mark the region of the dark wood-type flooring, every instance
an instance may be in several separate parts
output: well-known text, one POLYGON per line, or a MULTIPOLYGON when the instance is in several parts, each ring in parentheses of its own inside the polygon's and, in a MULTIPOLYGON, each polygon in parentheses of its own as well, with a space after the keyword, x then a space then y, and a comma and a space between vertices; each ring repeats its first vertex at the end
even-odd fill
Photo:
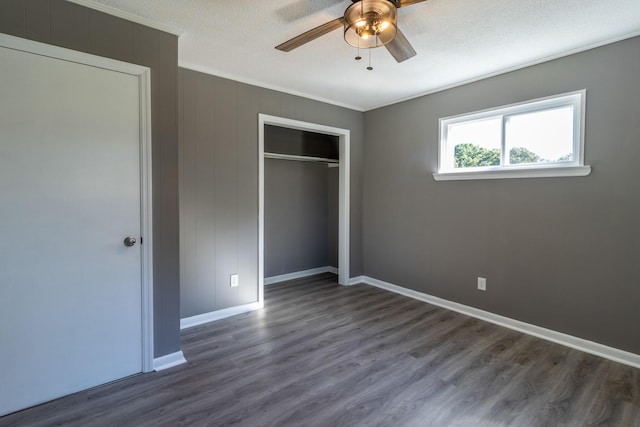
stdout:
POLYGON ((636 369, 365 285, 339 287, 331 273, 267 286, 265 309, 182 331, 182 347, 188 363, 162 372, 141 375, 53 401, 0 419, 1 426, 102 426, 436 426, 608 426, 625 427, 640 426, 640 370, 636 369))

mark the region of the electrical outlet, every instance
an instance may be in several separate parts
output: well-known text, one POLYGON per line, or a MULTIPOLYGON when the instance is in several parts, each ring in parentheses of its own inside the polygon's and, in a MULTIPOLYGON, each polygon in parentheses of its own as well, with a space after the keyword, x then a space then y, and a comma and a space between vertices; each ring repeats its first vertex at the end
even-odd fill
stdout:
POLYGON ((478 277, 477 280, 477 286, 478 290, 486 291, 486 278, 480 277, 478 277))
POLYGON ((239 283, 239 279, 238 274, 232 274, 230 277, 230 287, 238 287, 239 283))

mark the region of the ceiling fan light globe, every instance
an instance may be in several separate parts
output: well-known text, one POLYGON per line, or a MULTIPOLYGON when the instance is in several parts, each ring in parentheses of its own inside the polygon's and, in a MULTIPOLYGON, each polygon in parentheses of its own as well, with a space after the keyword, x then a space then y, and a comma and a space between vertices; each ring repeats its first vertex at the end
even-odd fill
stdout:
POLYGON ((363 49, 368 49, 380 47, 386 45, 394 39, 397 33, 397 10, 395 4, 388 0, 361 0, 354 3, 347 8, 344 15, 344 39, 351 46, 363 49), (383 33, 384 31, 384 37, 376 37, 383 33))

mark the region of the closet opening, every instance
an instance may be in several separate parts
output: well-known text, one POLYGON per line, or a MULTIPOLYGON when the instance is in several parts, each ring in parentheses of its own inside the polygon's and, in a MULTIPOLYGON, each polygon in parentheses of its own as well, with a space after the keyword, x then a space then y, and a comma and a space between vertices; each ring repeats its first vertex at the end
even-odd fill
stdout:
POLYGON ((349 285, 349 130, 267 115, 259 114, 259 246, 258 287, 259 304, 263 306, 265 277, 286 277, 290 270, 303 270, 313 272, 314 268, 306 269, 303 267, 325 263, 318 271, 335 271, 333 265, 337 264, 338 282, 342 285, 349 285), (269 242, 269 254, 265 260, 265 224, 269 227, 266 231, 269 242), (269 213, 265 222, 265 196, 269 197, 269 213), (265 169, 270 181, 265 186, 265 169), (337 216, 329 216, 330 211, 337 212, 337 216))

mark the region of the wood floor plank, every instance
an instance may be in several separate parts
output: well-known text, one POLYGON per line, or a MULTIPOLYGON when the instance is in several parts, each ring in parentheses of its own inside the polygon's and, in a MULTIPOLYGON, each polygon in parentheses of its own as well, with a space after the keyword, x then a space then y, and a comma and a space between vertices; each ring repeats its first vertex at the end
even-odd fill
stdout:
POLYGON ((140 375, 70 396, 0 418, 0 426, 228 426, 417 426, 421 427, 590 426, 640 427, 640 370, 603 359, 437 307, 365 285, 340 287, 331 273, 266 286, 265 309, 191 328, 182 332, 182 348, 188 363, 165 371, 140 375))

